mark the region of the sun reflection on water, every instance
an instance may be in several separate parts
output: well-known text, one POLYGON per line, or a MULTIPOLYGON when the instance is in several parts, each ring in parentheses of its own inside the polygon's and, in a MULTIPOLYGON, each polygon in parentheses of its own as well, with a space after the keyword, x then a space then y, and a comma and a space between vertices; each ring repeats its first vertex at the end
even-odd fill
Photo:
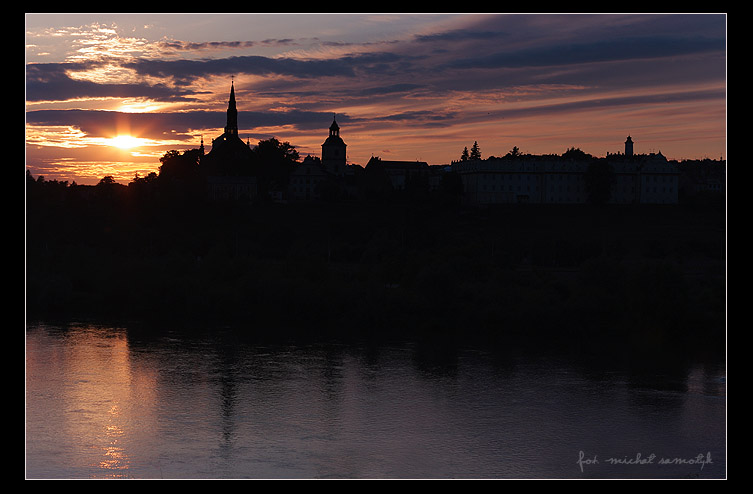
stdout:
POLYGON ((51 360, 43 352, 31 350, 27 359, 27 376, 40 376, 46 384, 46 394, 57 399, 59 414, 45 414, 42 407, 30 404, 31 416, 40 415, 46 425, 35 433, 37 448, 43 448, 50 444, 61 444, 57 439, 61 433, 70 438, 54 462, 67 465, 79 463, 86 478, 133 478, 134 452, 138 450, 139 431, 133 425, 148 423, 148 403, 152 403, 153 375, 149 372, 140 372, 134 367, 127 335, 124 331, 85 326, 73 326, 61 333, 60 346, 51 354, 57 357, 51 360), (62 381, 49 378, 59 374, 65 377, 62 381))
MULTIPOLYGON (((104 457, 97 465, 107 474, 106 477, 113 478, 125 478, 130 465, 130 460, 124 449, 120 444, 125 435, 125 429, 116 423, 109 423, 104 428, 103 434, 105 441, 110 442, 102 448, 104 457)), ((110 420, 114 422, 120 419, 120 409, 117 405, 113 405, 109 411, 110 420)))

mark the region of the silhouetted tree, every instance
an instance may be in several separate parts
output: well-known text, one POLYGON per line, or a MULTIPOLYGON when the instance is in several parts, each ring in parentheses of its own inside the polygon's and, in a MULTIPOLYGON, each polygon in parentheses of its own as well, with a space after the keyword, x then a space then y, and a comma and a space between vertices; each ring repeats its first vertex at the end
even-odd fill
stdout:
POLYGON ((133 206, 141 206, 149 200, 154 199, 158 186, 158 176, 156 172, 151 172, 144 177, 140 177, 137 173, 128 185, 129 195, 136 202, 133 206))
POLYGON ((114 193, 114 189, 116 185, 116 181, 113 177, 108 175, 102 178, 95 187, 96 192, 98 197, 104 199, 111 199, 114 193))
POLYGON ((505 157, 506 158, 515 158, 520 156, 521 154, 519 148, 516 146, 514 146, 511 151, 509 151, 505 157))
POLYGON ((298 162, 299 158, 299 154, 295 147, 288 142, 281 142, 274 137, 267 140, 260 141, 254 149, 254 151, 259 157, 274 161, 298 162))
POLYGON ((104 177, 98 182, 97 186, 100 187, 107 187, 111 186, 116 183, 116 182, 112 176, 109 175, 104 177))
POLYGON ((179 151, 173 150, 168 151, 160 160, 162 164, 159 168, 159 177, 164 180, 177 180, 184 181, 194 179, 198 172, 199 158, 199 151, 195 149, 185 151, 182 155, 179 151))
POLYGON ((260 141, 253 151, 259 165, 259 169, 260 179, 268 185, 275 184, 280 187, 287 187, 290 174, 299 159, 299 154, 295 147, 288 142, 281 142, 275 138, 260 141))
POLYGON ((563 158, 575 160, 585 160, 593 158, 591 155, 586 153, 578 148, 569 148, 562 156, 563 158))
POLYGON ((470 152, 470 156, 469 156, 471 160, 480 160, 481 158, 481 154, 480 149, 477 142, 475 140, 474 143, 472 147, 470 152))
POLYGON ((467 147, 464 147, 463 151, 462 151, 460 160, 463 161, 467 161, 469 158, 469 152, 467 147))
POLYGON ((172 150, 167 152, 160 160, 162 164, 159 168, 159 174, 157 178, 160 193, 164 195, 167 201, 178 201, 193 200, 205 196, 205 188, 203 179, 201 175, 199 166, 200 160, 200 153, 198 149, 192 149, 182 152, 172 150))
POLYGON ((132 181, 129 185, 136 184, 134 185, 148 184, 152 183, 156 181, 158 176, 157 176, 156 172, 151 172, 144 177, 140 177, 138 173, 136 173, 132 181))

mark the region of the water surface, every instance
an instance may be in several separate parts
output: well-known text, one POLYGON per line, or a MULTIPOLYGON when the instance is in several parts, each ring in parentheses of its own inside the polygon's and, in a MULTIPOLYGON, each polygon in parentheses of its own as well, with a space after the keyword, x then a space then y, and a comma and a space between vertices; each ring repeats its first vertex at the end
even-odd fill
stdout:
POLYGON ((26 478, 653 478, 723 478, 726 474, 726 390, 723 366, 689 365, 667 369, 652 362, 636 362, 630 367, 575 363, 570 360, 471 347, 410 342, 371 344, 286 344, 254 341, 234 331, 216 330, 189 334, 167 327, 155 333, 122 328, 76 324, 63 327, 38 325, 26 329, 26 478))

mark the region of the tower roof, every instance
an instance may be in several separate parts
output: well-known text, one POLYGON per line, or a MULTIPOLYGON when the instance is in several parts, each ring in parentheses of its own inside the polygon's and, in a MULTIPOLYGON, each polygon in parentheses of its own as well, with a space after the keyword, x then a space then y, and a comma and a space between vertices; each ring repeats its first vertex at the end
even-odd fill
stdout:
POLYGON ((227 112, 227 123, 225 129, 225 134, 238 135, 237 110, 234 89, 233 81, 231 81, 231 88, 227 112))
POLYGON ((329 135, 323 144, 323 146, 338 146, 345 147, 346 145, 342 139, 339 135, 339 130, 340 128, 336 121, 336 119, 333 115, 333 121, 329 128, 329 135))

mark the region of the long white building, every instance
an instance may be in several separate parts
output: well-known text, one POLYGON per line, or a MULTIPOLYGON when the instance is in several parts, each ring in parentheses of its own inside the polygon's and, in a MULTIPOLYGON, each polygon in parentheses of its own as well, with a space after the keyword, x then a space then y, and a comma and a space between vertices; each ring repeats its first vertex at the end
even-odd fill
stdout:
POLYGON ((589 202, 586 182, 586 172, 593 161, 603 161, 609 164, 613 172, 613 180, 609 202, 620 204, 674 204, 678 203, 679 171, 676 163, 668 161, 662 154, 636 155, 632 153, 632 140, 628 136, 624 154, 608 154, 606 158, 591 158, 573 159, 557 156, 522 156, 453 162, 451 168, 461 176, 464 198, 468 203, 485 204, 515 203, 578 204, 589 202))

